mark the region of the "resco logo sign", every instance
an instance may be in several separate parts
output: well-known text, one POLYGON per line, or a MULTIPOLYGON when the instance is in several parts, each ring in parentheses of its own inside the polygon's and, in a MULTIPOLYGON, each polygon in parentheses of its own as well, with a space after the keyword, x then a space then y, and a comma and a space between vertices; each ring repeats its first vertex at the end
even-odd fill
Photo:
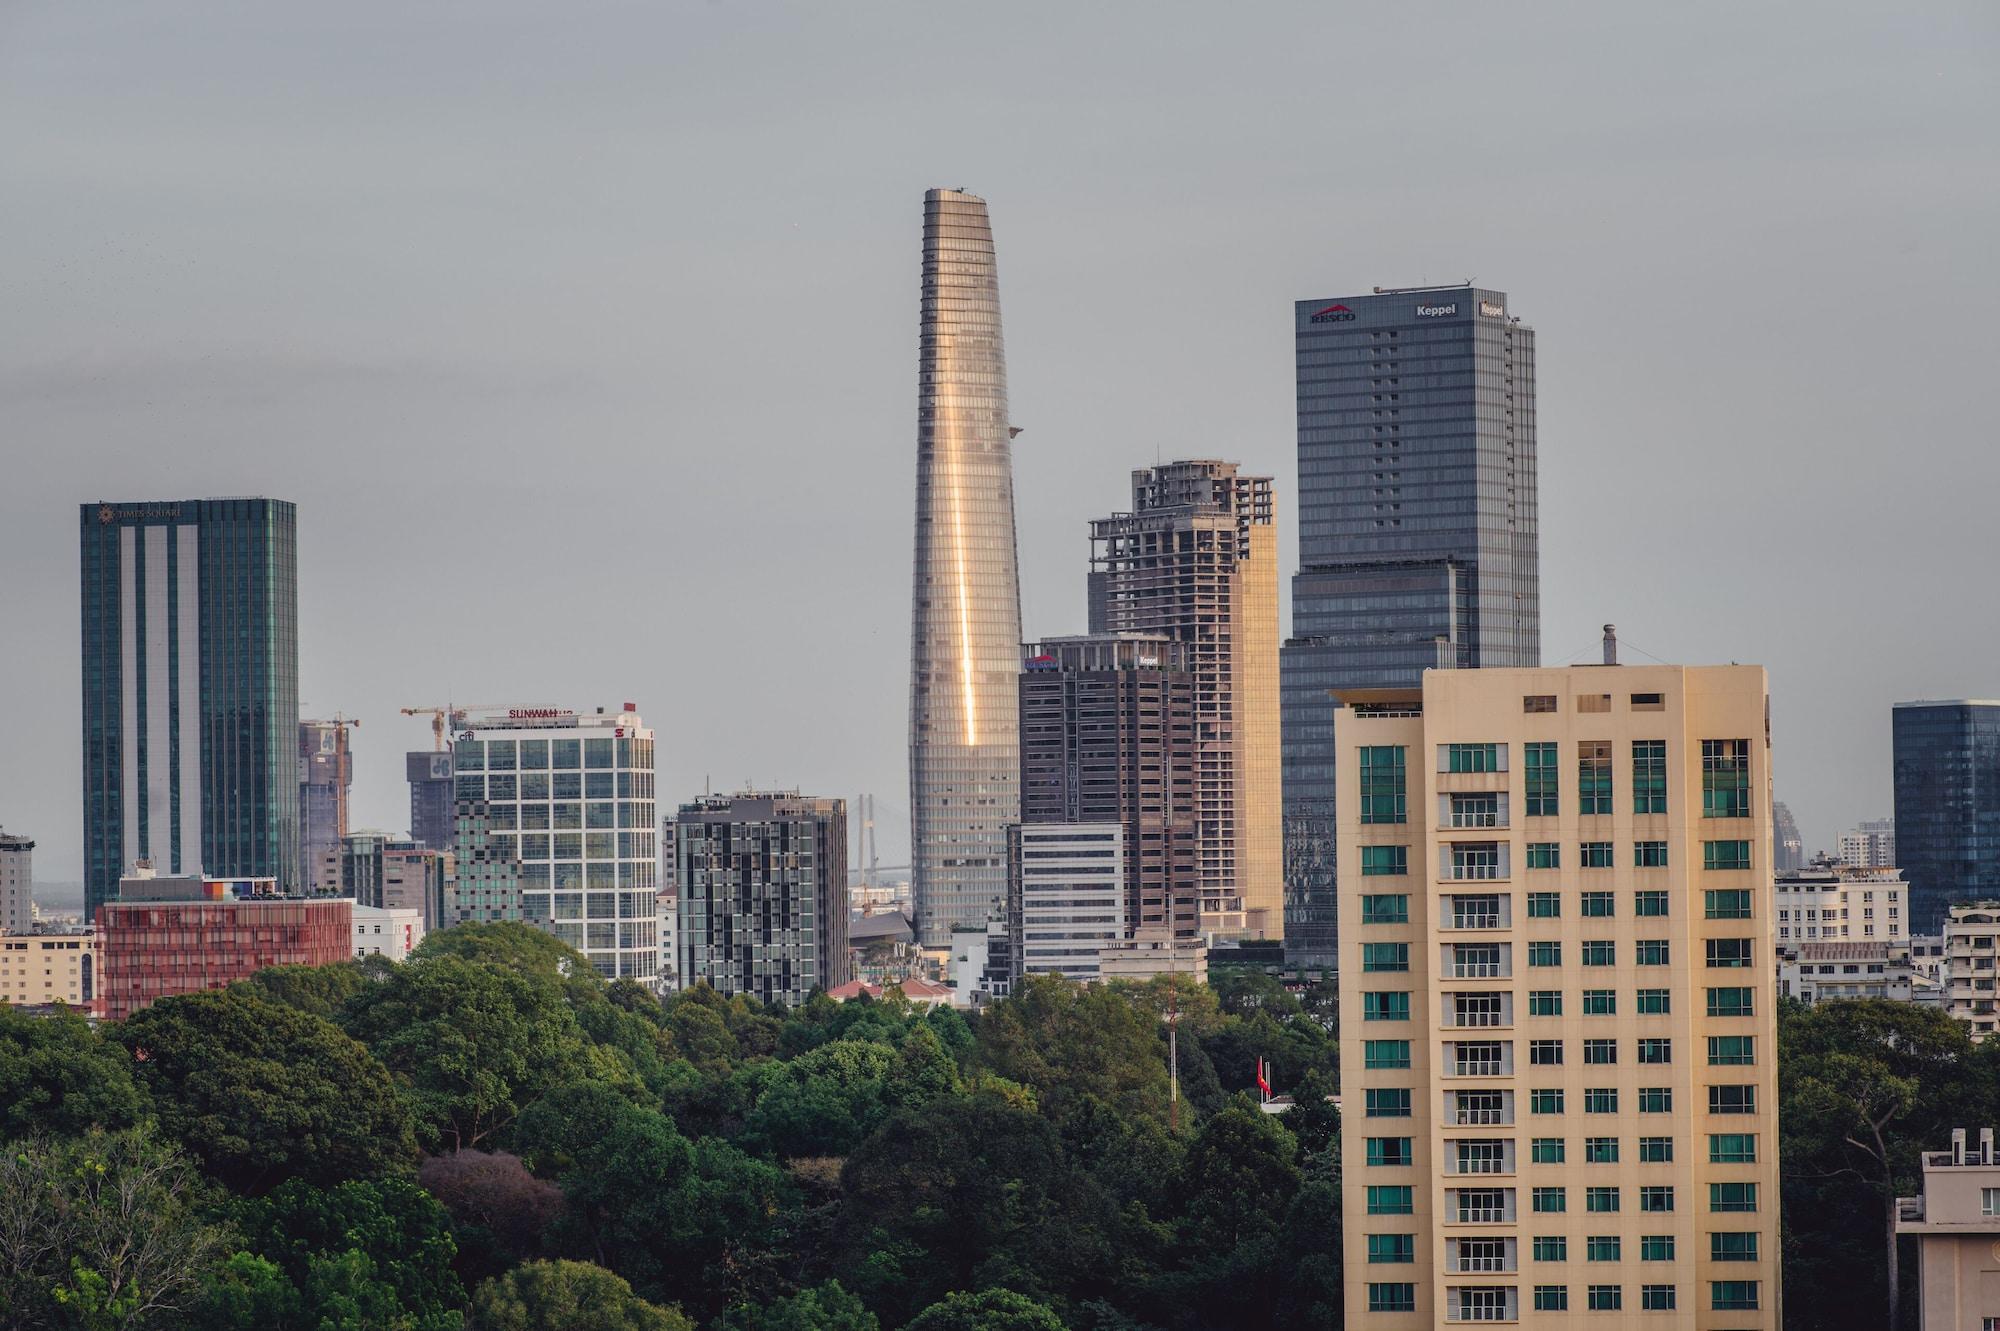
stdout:
POLYGON ((1457 311, 1456 303, 1441 305, 1434 305, 1418 304, 1415 308, 1415 315, 1420 318, 1429 317, 1443 317, 1454 316, 1457 311))
POLYGON ((1320 309, 1310 316, 1309 322, 1316 324, 1353 321, 1356 317, 1355 313, 1348 307, 1343 304, 1336 303, 1320 309))
POLYGON ((1482 300, 1479 304, 1478 309, 1481 316, 1492 318, 1504 317, 1504 308, 1501 304, 1482 300))

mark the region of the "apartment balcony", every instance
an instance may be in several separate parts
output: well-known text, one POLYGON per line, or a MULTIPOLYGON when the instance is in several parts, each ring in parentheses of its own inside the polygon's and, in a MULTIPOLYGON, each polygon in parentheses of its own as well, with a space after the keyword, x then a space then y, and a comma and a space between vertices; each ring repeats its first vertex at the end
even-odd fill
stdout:
POLYGON ((1454 1223, 1467 1224, 1488 1224, 1501 1225, 1514 1223, 1516 1213, 1511 1205, 1502 1204, 1498 1205, 1460 1205, 1447 1213, 1454 1223))
POLYGON ((1492 1303, 1462 1303, 1451 1299, 1452 1291, 1447 1290, 1446 1323, 1510 1323, 1519 1321, 1517 1292, 1509 1287, 1494 1293, 1506 1296, 1492 1303))
POLYGON ((1444 1268, 1450 1274, 1509 1274, 1518 1271, 1518 1240, 1512 1237, 1498 1238, 1448 1238, 1445 1245, 1444 1268))
POLYGON ((1518 1261, 1511 1256, 1462 1255, 1447 1261, 1446 1272, 1452 1274, 1511 1274, 1518 1270, 1518 1261))
POLYGON ((1450 1176, 1508 1176, 1516 1172, 1512 1141, 1473 1143, 1482 1149, 1482 1153, 1476 1155, 1447 1155, 1445 1173, 1450 1176), (1499 1153, 1490 1155, 1483 1153, 1486 1147, 1499 1147, 1499 1153))
POLYGON ((1448 1117, 1454 1126, 1512 1126, 1514 1122, 1512 1115, 1504 1109, 1478 1108, 1462 1107, 1451 1112, 1448 1117))
POLYGON ((1443 898, 1440 918, 1442 927, 1454 930, 1493 931, 1511 927, 1511 897, 1506 894, 1480 893, 1473 894, 1447 893, 1443 898))

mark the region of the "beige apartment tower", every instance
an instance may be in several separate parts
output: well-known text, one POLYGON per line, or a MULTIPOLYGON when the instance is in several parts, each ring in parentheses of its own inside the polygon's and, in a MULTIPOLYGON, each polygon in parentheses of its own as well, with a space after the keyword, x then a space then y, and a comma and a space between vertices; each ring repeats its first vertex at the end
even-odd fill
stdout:
POLYGON ((1780 1325, 1778 1185, 1767 682, 1760 666, 1428 670, 1419 689, 1339 691, 1335 722, 1342 1046, 1346 1324, 1352 1331, 1412 1331, 1465 1322, 1718 1331, 1772 1331, 1780 1325))
POLYGON ((1093 521, 1088 613, 1092 633, 1153 633, 1184 644, 1195 687, 1198 876, 1203 930, 1231 937, 1280 938, 1283 930, 1282 823, 1276 530, 1271 478, 1239 475, 1233 462, 1195 459, 1132 472, 1133 510, 1093 521))

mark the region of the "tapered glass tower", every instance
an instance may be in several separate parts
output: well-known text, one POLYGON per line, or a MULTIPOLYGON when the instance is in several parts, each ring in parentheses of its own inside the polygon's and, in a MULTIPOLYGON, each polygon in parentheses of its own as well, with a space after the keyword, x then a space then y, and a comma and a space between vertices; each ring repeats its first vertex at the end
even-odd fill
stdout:
POLYGON ((946 946, 954 926, 983 928, 990 915, 1004 908, 1007 877, 1006 827, 1019 818, 1017 674, 1021 635, 1006 383, 993 241, 984 200, 961 191, 934 189, 925 195, 920 341, 910 724, 912 879, 918 938, 925 946, 946 946))

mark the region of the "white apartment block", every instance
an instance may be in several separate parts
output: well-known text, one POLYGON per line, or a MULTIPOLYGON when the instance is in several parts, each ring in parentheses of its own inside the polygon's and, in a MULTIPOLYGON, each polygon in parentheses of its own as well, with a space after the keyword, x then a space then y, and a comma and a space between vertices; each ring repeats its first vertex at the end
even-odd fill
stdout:
POLYGON ((1776 919, 1776 940, 1780 949, 1804 942, 1875 942, 1902 944, 1909 942, 1907 887, 1898 868, 1862 867, 1845 864, 1819 864, 1807 869, 1777 872, 1773 892, 1776 919))
POLYGON ((1916 983, 1908 945, 1883 942, 1809 942, 1779 947, 1779 993, 1809 1005, 1831 999, 1877 999, 1905 1002, 1914 1002, 1916 983))
POLYGON ((1974 1041, 1981 1041, 1993 1033, 2000 1014, 1996 1009, 1996 980, 2000 980, 2000 967, 1995 964, 2000 955, 2000 901, 1951 905, 1945 927, 1945 949, 1941 976, 1946 1013, 1967 1023, 1974 1041))
POLYGON ((1772 983, 1771 817, 1766 675, 1758 666, 1427 670, 1420 690, 1338 690, 1336 740, 1345 1229, 1349 1331, 1422 1331, 1463 1322, 1654 1327, 1679 1331, 1772 1331, 1780 1322, 1775 1016, 1772 983))
POLYGON ((1010 847, 1013 863, 1018 968, 1024 975, 1051 974, 1086 983, 1099 980, 1101 952, 1123 938, 1125 921, 1124 827, 1118 823, 1018 824, 1010 847))
POLYGON ((357 960, 378 954, 396 962, 404 962, 425 936, 424 913, 416 908, 381 908, 356 904, 351 910, 355 935, 354 954, 357 960))
POLYGON ((1868 820, 1839 838, 1838 854, 1841 861, 1847 865, 1865 868, 1890 866, 1898 864, 1894 819, 1868 820))
POLYGON ((1917 1197, 1897 1198, 1896 1234, 1917 1236, 1920 1331, 2000 1331, 2000 1160, 1992 1127, 1981 1130, 1974 1144, 1963 1128, 1953 1130, 1951 1150, 1922 1153, 1922 1191, 1917 1197))

